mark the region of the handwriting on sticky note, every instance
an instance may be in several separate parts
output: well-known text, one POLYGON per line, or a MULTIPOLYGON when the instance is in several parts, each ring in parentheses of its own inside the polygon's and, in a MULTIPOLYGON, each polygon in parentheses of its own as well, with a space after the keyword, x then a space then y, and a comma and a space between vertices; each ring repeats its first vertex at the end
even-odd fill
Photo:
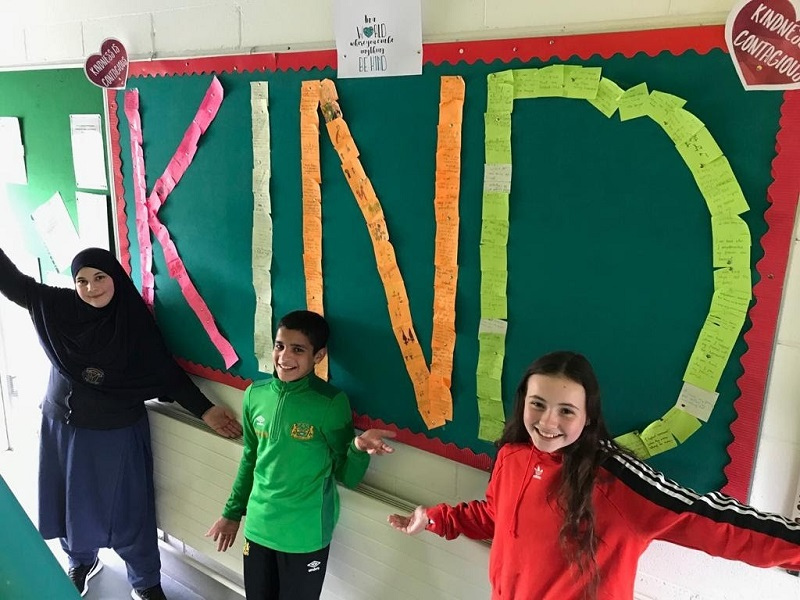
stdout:
POLYGON ((709 418, 718 398, 718 393, 714 391, 709 391, 698 387, 690 383, 686 382, 682 388, 675 406, 689 414, 703 421, 708 421, 709 418))
POLYGON ((640 436, 650 455, 652 456, 677 447, 677 443, 670 430, 663 421, 659 419, 650 424, 641 432, 640 436))

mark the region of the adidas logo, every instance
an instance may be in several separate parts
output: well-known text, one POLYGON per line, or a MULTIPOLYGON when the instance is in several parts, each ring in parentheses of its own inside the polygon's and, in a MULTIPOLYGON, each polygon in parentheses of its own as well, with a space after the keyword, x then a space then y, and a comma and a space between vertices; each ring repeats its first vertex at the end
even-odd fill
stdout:
POLYGON ((318 571, 320 570, 321 562, 316 560, 311 562, 307 565, 309 573, 313 572, 318 571))

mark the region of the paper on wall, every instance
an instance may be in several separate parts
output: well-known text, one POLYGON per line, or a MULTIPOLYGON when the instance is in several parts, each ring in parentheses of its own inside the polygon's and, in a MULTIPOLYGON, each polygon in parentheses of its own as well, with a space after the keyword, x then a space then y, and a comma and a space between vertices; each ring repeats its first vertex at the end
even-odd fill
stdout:
POLYGON ((76 187, 86 189, 108 190, 106 175, 105 162, 100 114, 71 114, 70 119, 70 125, 73 161, 76 187))
POLYGON ((271 267, 273 252, 273 233, 271 215, 271 202, 269 183, 271 174, 270 155, 270 135, 268 101, 268 82, 251 82, 251 113, 252 129, 254 214, 252 236, 252 281, 256 299, 254 326, 254 351, 259 371, 270 374, 273 370, 272 359, 273 340, 272 331, 272 318, 271 267))
POLYGON ((43 241, 58 271, 63 271, 70 266, 72 259, 81 249, 81 242, 60 195, 57 191, 49 200, 35 209, 31 215, 36 229, 43 241))
POLYGON ((19 121, 17 117, 0 117, 0 183, 27 184, 24 147, 22 143, 19 121))
POLYGON ((84 192, 76 192, 76 200, 79 237, 83 248, 94 247, 110 250, 109 227, 107 204, 107 197, 103 195, 84 192))

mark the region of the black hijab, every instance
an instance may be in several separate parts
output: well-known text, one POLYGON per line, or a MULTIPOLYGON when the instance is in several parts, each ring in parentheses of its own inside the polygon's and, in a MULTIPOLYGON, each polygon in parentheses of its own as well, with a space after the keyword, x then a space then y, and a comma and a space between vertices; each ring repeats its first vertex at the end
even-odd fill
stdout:
POLYGON ((34 324, 45 352, 53 365, 62 375, 74 383, 100 389, 105 392, 124 397, 145 399, 168 395, 183 384, 186 376, 169 353, 154 319, 129 277, 115 257, 109 251, 97 248, 89 248, 76 255, 71 266, 73 281, 81 268, 90 267, 101 270, 114 281, 113 299, 103 308, 95 308, 83 301, 74 290, 51 289, 52 294, 44 294, 29 307, 34 324))

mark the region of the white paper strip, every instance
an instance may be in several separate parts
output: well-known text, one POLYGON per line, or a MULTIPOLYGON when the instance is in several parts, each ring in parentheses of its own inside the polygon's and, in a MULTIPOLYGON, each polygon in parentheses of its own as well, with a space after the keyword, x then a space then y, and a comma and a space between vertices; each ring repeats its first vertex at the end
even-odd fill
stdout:
POLYGON ((253 184, 254 206, 252 240, 252 257, 253 285, 256 297, 256 303, 254 325, 254 347, 259 371, 271 374, 273 370, 272 359, 273 340, 272 331, 271 282, 272 238, 271 203, 269 190, 270 172, 270 138, 267 82, 251 82, 251 98, 253 165, 253 184))

